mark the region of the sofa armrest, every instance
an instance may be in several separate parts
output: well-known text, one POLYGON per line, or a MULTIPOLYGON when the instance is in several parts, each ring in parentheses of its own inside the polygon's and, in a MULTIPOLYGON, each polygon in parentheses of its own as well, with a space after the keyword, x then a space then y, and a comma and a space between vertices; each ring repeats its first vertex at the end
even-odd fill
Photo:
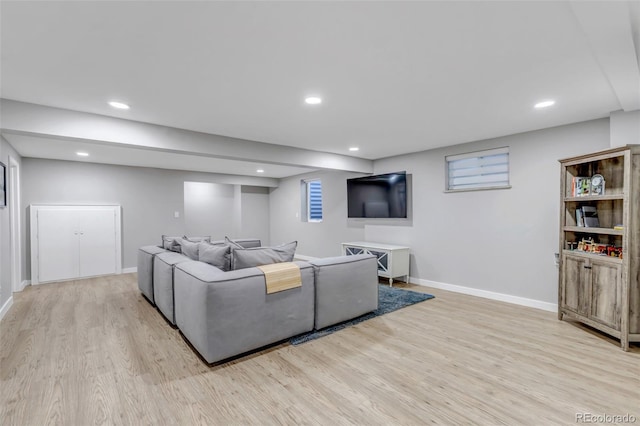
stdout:
POLYGON ((316 292, 315 315, 315 329, 320 329, 344 321, 348 320, 372 311, 378 308, 378 290, 377 259, 372 255, 353 255, 314 260, 310 261, 315 270, 315 288, 316 292))
POLYGON ((193 262, 190 258, 177 252, 167 251, 168 252, 156 254, 153 264, 153 287, 154 301, 158 309, 167 319, 173 325, 175 325, 174 306, 174 268, 176 264, 186 262, 193 262))
POLYGON ((168 251, 158 246, 149 245, 151 246, 144 246, 139 248, 137 256, 137 264, 138 286, 142 294, 152 303, 154 303, 153 274, 154 257, 158 254, 166 252, 168 251))

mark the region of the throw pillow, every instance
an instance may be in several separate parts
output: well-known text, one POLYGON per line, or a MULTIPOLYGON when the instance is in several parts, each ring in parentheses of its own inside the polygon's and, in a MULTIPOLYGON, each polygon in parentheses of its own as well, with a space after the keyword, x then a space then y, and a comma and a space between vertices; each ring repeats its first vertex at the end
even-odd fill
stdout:
POLYGON ((225 236, 225 244, 231 247, 232 251, 235 249, 243 249, 245 248, 241 245, 225 236))
POLYGON ((211 236, 203 236, 189 237, 185 235, 184 237, 182 238, 192 242, 210 242, 211 240, 211 236))
POLYGON ((297 245, 297 241, 273 247, 264 247, 233 249, 232 254, 232 270, 241 269, 274 263, 287 262, 293 261, 294 256, 297 245))
POLYGON ((181 248, 181 253, 183 254, 192 260, 198 260, 199 256, 198 247, 200 243, 192 242, 182 238, 177 240, 177 241, 181 248))
POLYGON ((174 251, 180 253, 181 251, 181 247, 178 242, 179 238, 181 237, 171 237, 166 235, 162 235, 162 247, 167 250, 174 251))
POLYGON ((198 249, 198 260, 212 265, 224 271, 230 271, 231 251, 231 247, 224 245, 214 245, 204 242, 200 242, 198 249))

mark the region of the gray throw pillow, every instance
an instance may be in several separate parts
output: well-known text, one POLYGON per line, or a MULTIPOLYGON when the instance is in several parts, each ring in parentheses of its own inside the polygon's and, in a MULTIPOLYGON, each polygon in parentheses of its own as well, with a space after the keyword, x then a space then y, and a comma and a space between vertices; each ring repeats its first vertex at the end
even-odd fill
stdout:
POLYGON ((204 242, 199 243, 198 252, 199 261, 210 264, 224 271, 230 271, 231 253, 231 247, 224 245, 215 245, 204 242))
POLYGON ((241 269, 274 263, 289 262, 293 261, 294 256, 297 245, 297 241, 273 247, 264 247, 233 249, 232 254, 232 269, 236 270, 241 269))
POLYGON ((191 242, 210 242, 211 240, 211 236, 203 236, 189 237, 185 235, 183 238, 191 242))
POLYGON ((181 247, 178 242, 178 240, 182 237, 173 237, 165 235, 162 235, 162 247, 167 250, 174 251, 180 253, 181 251, 181 247))
POLYGON ((177 241, 181 248, 181 253, 188 257, 189 259, 198 261, 199 256, 198 251, 198 247, 200 243, 192 242, 182 238, 177 240, 177 241))
POLYGON ((225 236, 225 244, 231 247, 232 251, 235 249, 243 249, 245 248, 241 245, 225 236))

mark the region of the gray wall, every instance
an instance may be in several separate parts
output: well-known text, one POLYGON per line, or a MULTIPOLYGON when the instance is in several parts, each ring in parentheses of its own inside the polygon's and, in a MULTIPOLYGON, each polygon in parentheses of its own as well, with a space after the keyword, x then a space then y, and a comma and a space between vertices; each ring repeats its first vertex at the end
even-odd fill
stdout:
MULTIPOLYGON (((230 183, 230 176, 204 173, 74 162, 25 158, 23 162, 23 196, 22 201, 25 221, 28 229, 28 214, 27 207, 31 204, 117 204, 122 206, 123 256, 123 268, 135 267, 138 246, 151 244, 159 244, 161 234, 180 235, 187 233, 183 206, 184 202, 184 182, 230 183), (180 212, 180 218, 174 218, 174 211, 180 212)), ((27 271, 26 276, 30 277, 30 256, 26 256, 27 271)), ((264 218, 256 212, 255 222, 264 224, 264 218)), ((246 220, 252 220, 251 210, 248 210, 246 220)), ((215 239, 223 238, 225 235, 211 235, 215 239)), ((30 249, 26 240, 27 254, 30 249)))
POLYGON ((557 303, 557 268, 554 263, 554 253, 558 251, 559 189, 559 158, 609 148, 609 119, 592 121, 384 159, 374 161, 375 174, 406 170, 411 175, 410 216, 408 220, 378 219, 347 220, 346 193, 346 178, 357 175, 334 172, 326 172, 283 179, 279 187, 271 190, 271 237, 274 242, 299 240, 298 254, 320 257, 339 254, 341 242, 359 240, 393 243, 411 247, 411 276, 419 279, 474 288, 552 303, 557 303), (504 146, 510 146, 511 189, 454 193, 445 193, 444 156, 504 146), (319 224, 302 222, 295 216, 300 207, 300 178, 322 177, 325 220, 319 224))
POLYGON ((271 189, 270 199, 271 233, 271 241, 273 245, 298 240, 298 247, 295 253, 306 256, 319 257, 336 256, 341 254, 341 242, 349 241, 362 240, 364 235, 364 226, 350 226, 347 219, 346 179, 363 175, 354 173, 326 171, 320 171, 282 179, 278 188, 271 189), (321 179, 322 183, 323 207, 323 222, 307 222, 301 220, 301 194, 300 183, 302 179, 317 179, 321 179))
POLYGON ((610 143, 611 147, 617 147, 632 144, 636 144, 640 143, 640 110, 630 111, 631 112, 617 111, 610 113, 610 143))
POLYGON ((383 226, 368 226, 365 232, 367 240, 401 244, 411 246, 411 276, 421 279, 468 287, 557 304, 557 268, 554 263, 554 253, 558 251, 560 158, 609 148, 609 119, 601 119, 587 122, 547 129, 375 161, 374 168, 376 173, 385 173, 401 169, 413 174, 413 225, 405 230, 383 226), (445 156, 504 146, 510 147, 510 189, 453 193, 445 193, 445 156))
POLYGON ((269 190, 265 187, 197 182, 184 182, 184 189, 185 227, 187 235, 200 236, 212 235, 214 239, 220 239, 225 236, 232 238, 259 238, 264 246, 269 246, 269 190))
POLYGON ((269 189, 264 187, 248 186, 241 186, 241 229, 236 237, 241 238, 259 238, 264 246, 270 246, 270 204, 269 189))
MULTIPOLYGON (((11 270, 10 237, 10 223, 9 206, 0 209, 0 308, 2 308, 12 295, 11 270)), ((9 174, 9 156, 13 157, 20 165, 22 162, 21 158, 9 143, 4 138, 0 136, 0 161, 6 165, 6 176, 7 192, 8 194, 9 174)), ((8 197, 6 202, 9 203, 8 197)), ((21 176, 23 174, 21 169, 21 176)))
POLYGON ((234 185, 203 182, 184 182, 184 209, 185 231, 187 236, 210 236, 217 240, 226 235, 233 237, 236 232, 234 219, 240 212, 236 211, 235 200, 235 190, 234 185))

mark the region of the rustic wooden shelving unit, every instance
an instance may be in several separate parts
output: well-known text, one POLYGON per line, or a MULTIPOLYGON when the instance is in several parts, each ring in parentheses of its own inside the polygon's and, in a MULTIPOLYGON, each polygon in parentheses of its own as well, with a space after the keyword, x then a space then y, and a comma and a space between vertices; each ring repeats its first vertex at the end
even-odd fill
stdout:
POLYGON ((596 153, 561 160, 560 264, 558 317, 576 320, 619 339, 622 349, 628 350, 630 342, 640 342, 640 145, 631 145, 596 153), (606 182, 604 195, 573 196, 572 191, 573 177, 590 177, 597 173, 602 174, 606 182), (623 258, 612 257, 570 249, 567 242, 575 242, 588 237, 597 243, 614 245, 623 248, 623 258), (598 228, 579 226, 576 222, 575 210, 583 206, 596 206, 600 224, 598 228), (612 228, 620 224, 624 226, 622 230, 612 228))

